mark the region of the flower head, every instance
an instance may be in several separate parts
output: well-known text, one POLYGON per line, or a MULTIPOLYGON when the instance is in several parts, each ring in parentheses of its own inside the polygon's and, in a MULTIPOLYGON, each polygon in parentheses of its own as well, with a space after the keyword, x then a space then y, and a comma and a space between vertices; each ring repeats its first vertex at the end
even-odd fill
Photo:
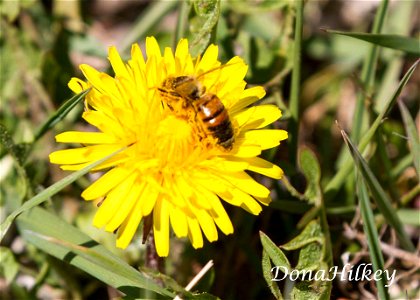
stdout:
POLYGON ((81 194, 85 200, 104 199, 94 218, 93 224, 110 232, 117 230, 117 247, 125 248, 130 242, 143 218, 153 216, 153 230, 157 251, 160 256, 168 256, 170 227, 178 238, 188 236, 193 246, 198 249, 203 246, 203 233, 210 242, 218 239, 217 227, 225 234, 233 233, 233 226, 220 200, 240 207, 255 215, 260 213, 262 206, 270 203, 269 190, 254 180, 246 171, 256 172, 277 179, 282 178, 282 170, 277 166, 258 157, 262 150, 274 147, 287 137, 287 131, 271 129, 261 129, 279 118, 282 112, 274 105, 249 106, 266 95, 262 87, 246 88, 245 75, 248 68, 239 56, 233 58, 223 66, 218 60, 218 46, 210 45, 202 57, 193 59, 188 50, 188 42, 184 39, 180 41, 174 53, 167 47, 162 55, 158 44, 154 38, 146 38, 146 60, 137 44, 133 45, 130 60, 125 64, 114 47, 109 48, 109 58, 116 77, 99 72, 86 64, 79 66, 88 82, 73 78, 68 85, 76 94, 91 86, 91 90, 86 97, 86 107, 82 117, 89 123, 97 128, 99 132, 65 132, 56 136, 57 142, 83 144, 80 148, 55 151, 50 156, 51 163, 60 164, 63 170, 78 170, 105 156, 125 147, 125 149, 95 169, 107 171, 81 194))

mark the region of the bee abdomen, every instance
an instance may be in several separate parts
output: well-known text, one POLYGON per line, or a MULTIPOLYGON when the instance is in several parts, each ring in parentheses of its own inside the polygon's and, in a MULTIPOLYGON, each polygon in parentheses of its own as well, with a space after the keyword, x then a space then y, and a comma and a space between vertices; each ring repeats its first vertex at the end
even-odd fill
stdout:
POLYGON ((203 122, 209 133, 218 140, 218 144, 227 149, 231 149, 232 145, 234 141, 234 133, 233 128, 228 114, 223 104, 217 96, 211 94, 207 94, 202 97, 202 101, 199 107, 200 107, 199 112, 200 118, 203 122))

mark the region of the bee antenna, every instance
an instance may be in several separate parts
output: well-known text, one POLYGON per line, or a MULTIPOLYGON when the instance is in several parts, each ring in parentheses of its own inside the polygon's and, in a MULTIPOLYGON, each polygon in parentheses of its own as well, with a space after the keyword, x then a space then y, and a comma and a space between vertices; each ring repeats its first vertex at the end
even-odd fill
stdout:
POLYGON ((240 62, 232 62, 234 63, 229 63, 219 66, 216 67, 209 70, 205 72, 200 74, 197 78, 198 80, 201 77, 206 75, 217 70, 232 66, 237 64, 240 62))

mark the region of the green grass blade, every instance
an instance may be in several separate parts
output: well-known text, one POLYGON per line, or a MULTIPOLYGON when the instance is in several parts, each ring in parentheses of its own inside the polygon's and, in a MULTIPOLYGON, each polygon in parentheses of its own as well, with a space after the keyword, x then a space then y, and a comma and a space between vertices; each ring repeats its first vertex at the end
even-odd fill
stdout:
POLYGON ((420 181, 420 147, 419 134, 417 131, 416 126, 408 110, 402 101, 398 102, 401 112, 406 132, 408 137, 408 141, 411 148, 411 152, 413 155, 413 159, 414 165, 416 169, 418 177, 420 181))
MULTIPOLYGON (((362 153, 364 151, 374 135, 379 126, 382 124, 384 118, 390 111, 396 102, 403 89, 414 72, 420 60, 417 60, 410 68, 406 73, 400 82, 398 87, 392 96, 385 105, 369 129, 364 135, 357 146, 362 153)), ((342 165, 336 174, 328 183, 324 190, 325 194, 326 200, 332 199, 336 194, 352 170, 354 165, 352 160, 348 159, 344 159, 345 163, 342 165)))
POLYGON ((0 241, 2 240, 9 228, 13 221, 17 216, 23 212, 40 204, 45 201, 65 187, 75 181, 82 176, 88 173, 89 171, 107 160, 123 150, 121 149, 93 163, 78 171, 71 174, 47 188, 38 194, 27 201, 21 206, 10 214, 0 226, 0 241))
POLYGON ((178 3, 178 1, 155 1, 150 3, 149 7, 137 18, 134 25, 131 30, 126 36, 121 43, 121 53, 125 53, 129 51, 132 44, 140 40, 150 31, 152 27, 163 19, 167 13, 173 9, 178 3))
POLYGON ((391 201, 388 196, 380 185, 378 181, 372 172, 367 163, 362 156, 358 150, 353 144, 347 135, 342 129, 341 133, 352 156, 357 168, 361 173, 370 190, 374 200, 385 219, 395 230, 402 247, 409 251, 415 251, 415 248, 412 243, 410 239, 404 230, 403 224, 396 213, 395 208, 391 206, 391 201))
POLYGON ((179 6, 178 11, 178 18, 174 37, 173 44, 173 46, 174 50, 177 44, 180 39, 185 37, 185 32, 187 27, 188 19, 188 15, 191 9, 191 3, 188 1, 180 1, 178 5, 179 6))
MULTIPOLYGON (((363 226, 365 234, 366 234, 368 247, 374 271, 381 270, 385 270, 384 265, 384 261, 381 250, 379 242, 379 238, 376 230, 374 216, 372 210, 370 206, 369 198, 366 186, 362 178, 359 176, 358 183, 358 190, 360 206, 361 214, 363 222, 363 226)), ((381 276, 375 283, 377 287, 379 299, 390 299, 389 295, 385 286, 387 284, 385 276, 383 272, 380 272, 381 276)))
POLYGON ((326 29, 325 31, 329 33, 342 35, 347 36, 368 42, 376 45, 406 52, 406 53, 413 54, 420 57, 420 40, 418 39, 392 34, 374 34, 353 32, 349 32, 330 30, 326 29))
POLYGON ((86 95, 90 90, 91 89, 88 89, 74 96, 65 102, 40 128, 35 135, 34 141, 36 141, 40 139, 46 132, 52 128, 63 119, 86 95))
MULTIPOLYGON (((360 94, 357 100, 355 110, 353 122, 353 126, 351 134, 353 140, 357 143, 359 142, 362 130, 363 121, 365 113, 364 105, 365 103, 365 96, 370 97, 372 88, 374 82, 376 65, 379 53, 379 47, 375 45, 372 45, 369 52, 363 65, 361 76, 361 81, 363 84, 365 89, 365 93, 360 94)), ((389 0, 382 0, 379 8, 375 17, 374 24, 372 30, 372 34, 378 34, 381 32, 385 17, 388 5, 389 0)))
POLYGON ((293 165, 297 165, 298 130, 299 132, 299 105, 300 97, 301 65, 301 49, 302 41, 304 0, 296 0, 295 3, 296 14, 293 53, 293 66, 291 83, 291 87, 289 109, 291 116, 289 123, 289 136, 288 140, 289 148, 289 154, 290 160, 293 165))
POLYGON ((92 240, 86 235, 74 227, 68 224, 57 216, 50 213, 44 209, 37 207, 27 213, 20 215, 17 220, 18 229, 21 231, 23 238, 45 252, 81 269, 109 285, 118 289, 130 296, 136 298, 140 295, 141 289, 147 289, 168 297, 175 297, 173 293, 155 283, 144 274, 139 272, 121 259, 117 257, 104 247, 92 240))

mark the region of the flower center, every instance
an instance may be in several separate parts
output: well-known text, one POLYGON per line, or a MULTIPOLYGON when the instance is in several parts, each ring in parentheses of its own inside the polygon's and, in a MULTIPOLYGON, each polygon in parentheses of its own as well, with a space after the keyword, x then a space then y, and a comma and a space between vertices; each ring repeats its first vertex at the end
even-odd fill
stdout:
POLYGON ((160 162, 164 165, 176 165, 185 161, 193 150, 196 143, 196 140, 193 129, 190 123, 185 119, 177 117, 174 115, 169 115, 160 122, 156 131, 158 144, 155 145, 160 162))

